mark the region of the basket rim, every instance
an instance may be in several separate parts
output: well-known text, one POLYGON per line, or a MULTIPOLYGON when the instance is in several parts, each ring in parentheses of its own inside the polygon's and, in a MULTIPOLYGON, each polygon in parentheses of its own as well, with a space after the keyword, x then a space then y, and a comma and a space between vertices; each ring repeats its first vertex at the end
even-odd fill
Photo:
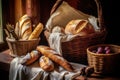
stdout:
POLYGON ((15 40, 8 37, 6 37, 6 40, 12 42, 17 42, 15 41, 20 42, 24 42, 22 41, 26 42, 35 41, 42 39, 40 37, 36 39, 26 40, 20 40, 22 39, 18 40, 15 40))
POLYGON ((118 54, 120 54, 120 50, 119 52, 116 52, 112 54, 104 54, 100 53, 102 54, 97 54, 93 52, 90 51, 90 49, 98 46, 108 46, 119 47, 120 49, 120 46, 119 45, 111 44, 96 44, 98 45, 94 45, 87 48, 87 54, 91 54, 97 56, 97 55, 100 56, 110 56, 118 54))

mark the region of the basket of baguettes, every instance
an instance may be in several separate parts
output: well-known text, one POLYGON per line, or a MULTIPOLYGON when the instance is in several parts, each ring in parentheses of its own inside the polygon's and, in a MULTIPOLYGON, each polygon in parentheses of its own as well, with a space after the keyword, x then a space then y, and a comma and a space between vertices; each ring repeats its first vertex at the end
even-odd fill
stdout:
POLYGON ((49 40, 50 35, 57 25, 57 28, 59 25, 61 29, 58 28, 63 34, 68 35, 78 35, 69 41, 61 42, 61 48, 63 57, 70 61, 74 62, 83 63, 87 64, 87 55, 86 48, 89 46, 94 45, 100 43, 104 43, 106 36, 107 32, 103 21, 102 10, 101 4, 100 4, 99 0, 95 0, 97 6, 98 18, 91 16, 95 18, 90 19, 90 15, 86 14, 85 14, 82 12, 77 10, 72 7, 66 2, 62 0, 57 0, 57 1, 53 7, 51 11, 51 15, 46 26, 45 34, 46 38, 48 41, 48 43, 50 43, 49 40))
POLYGON ((117 74, 115 73, 120 71, 120 70, 119 66, 120 68, 119 60, 120 62, 120 47, 119 45, 109 44, 96 44, 98 45, 94 45, 87 48, 87 52, 88 62, 89 66, 94 67, 94 68, 95 73, 102 74, 117 74))
POLYGON ((15 26, 14 28, 14 26, 10 24, 6 24, 7 29, 6 27, 5 31, 7 35, 6 40, 8 44, 10 51, 10 55, 13 56, 13 57, 26 55, 26 53, 31 51, 31 50, 35 49, 37 45, 38 45, 40 40, 40 36, 39 36, 43 29, 43 25, 42 23, 38 23, 34 29, 31 21, 31 18, 26 14, 22 16, 18 21, 15 26))

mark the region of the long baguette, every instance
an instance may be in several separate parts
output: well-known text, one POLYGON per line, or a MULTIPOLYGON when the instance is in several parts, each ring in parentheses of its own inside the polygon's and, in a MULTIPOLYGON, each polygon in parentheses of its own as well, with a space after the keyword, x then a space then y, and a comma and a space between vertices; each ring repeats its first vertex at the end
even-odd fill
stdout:
POLYGON ((41 53, 42 54, 49 58, 53 61, 61 66, 68 71, 73 71, 73 67, 72 67, 70 63, 69 65, 69 62, 61 56, 59 56, 57 52, 49 47, 48 46, 44 46, 40 45, 41 46, 37 46, 36 50, 40 51, 41 53), (56 54, 57 54, 57 55, 56 56, 56 54))
POLYGON ((43 24, 41 23, 39 23, 31 34, 28 39, 29 40, 33 39, 38 38, 43 29, 43 24))

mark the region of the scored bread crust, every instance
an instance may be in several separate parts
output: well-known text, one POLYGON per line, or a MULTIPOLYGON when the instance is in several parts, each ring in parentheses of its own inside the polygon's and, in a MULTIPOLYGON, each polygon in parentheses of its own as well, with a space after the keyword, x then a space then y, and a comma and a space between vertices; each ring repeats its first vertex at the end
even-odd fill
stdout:
POLYGON ((67 34, 71 34, 75 35, 76 34, 80 34, 80 36, 84 36, 91 33, 95 32, 94 28, 93 27, 88 21, 89 20, 79 19, 75 19, 77 20, 73 20, 69 21, 65 28, 65 33, 67 34))
POLYGON ((57 52, 51 48, 47 46, 45 46, 39 45, 41 46, 37 46, 36 50, 40 51, 41 53, 42 54, 47 57, 51 59, 53 61, 58 64, 62 67, 68 71, 72 71, 70 72, 74 71, 74 70, 71 64, 65 59, 61 56, 59 56, 57 52))
POLYGON ((32 25, 30 20, 29 20, 25 22, 21 28, 21 39, 26 40, 28 39, 32 32, 32 25))
POLYGON ((28 40, 34 39, 38 38, 43 29, 43 27, 44 27, 42 23, 38 23, 38 24, 29 37, 28 40))
POLYGON ((31 18, 26 14, 24 15, 19 19, 18 23, 19 29, 18 27, 19 31, 18 30, 19 34, 18 32, 19 35, 19 38, 25 40, 26 40, 31 33, 32 31, 32 25, 31 18), (23 35, 25 34, 26 36, 23 35), (26 33, 26 31, 27 31, 27 32, 26 33), (24 36, 24 39, 23 37, 24 36), (27 38, 26 39, 26 37, 27 37, 27 38))
POLYGON ((49 58, 45 56, 41 56, 39 60, 39 64, 42 69, 46 71, 53 71, 54 69, 54 64, 49 58))

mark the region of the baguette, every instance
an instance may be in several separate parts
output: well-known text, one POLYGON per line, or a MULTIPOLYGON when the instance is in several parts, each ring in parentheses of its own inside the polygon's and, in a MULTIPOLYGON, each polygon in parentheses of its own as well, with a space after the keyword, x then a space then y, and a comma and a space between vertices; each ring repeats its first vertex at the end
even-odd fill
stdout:
POLYGON ((31 34, 28 39, 29 40, 33 39, 38 38, 43 29, 43 24, 41 23, 40 22, 31 34))
MULTIPOLYGON (((21 38, 23 34, 28 27, 26 29, 27 24, 31 24, 29 26, 29 28, 32 28, 31 19, 26 13, 25 15, 24 15, 20 18, 18 23, 19 27, 19 34, 20 38, 21 38)), ((31 31, 32 31, 32 30, 31 29, 31 31)))
POLYGON ((27 55, 23 57, 23 61, 22 59, 21 64, 25 65, 29 65, 36 61, 41 55, 40 54, 37 50, 33 50, 29 53, 27 53, 27 55))
POLYGON ((73 67, 72 67, 70 63, 69 65, 69 62, 61 56, 59 56, 57 52, 53 49, 47 46, 44 46, 40 45, 42 46, 37 46, 36 50, 39 50, 37 51, 42 52, 40 53, 47 57, 51 59, 53 61, 61 66, 68 71, 72 71, 71 72, 73 71, 73 67))
POLYGON ((24 23, 21 30, 21 39, 23 40, 27 40, 31 34, 32 32, 32 25, 30 21, 28 21, 24 23))

